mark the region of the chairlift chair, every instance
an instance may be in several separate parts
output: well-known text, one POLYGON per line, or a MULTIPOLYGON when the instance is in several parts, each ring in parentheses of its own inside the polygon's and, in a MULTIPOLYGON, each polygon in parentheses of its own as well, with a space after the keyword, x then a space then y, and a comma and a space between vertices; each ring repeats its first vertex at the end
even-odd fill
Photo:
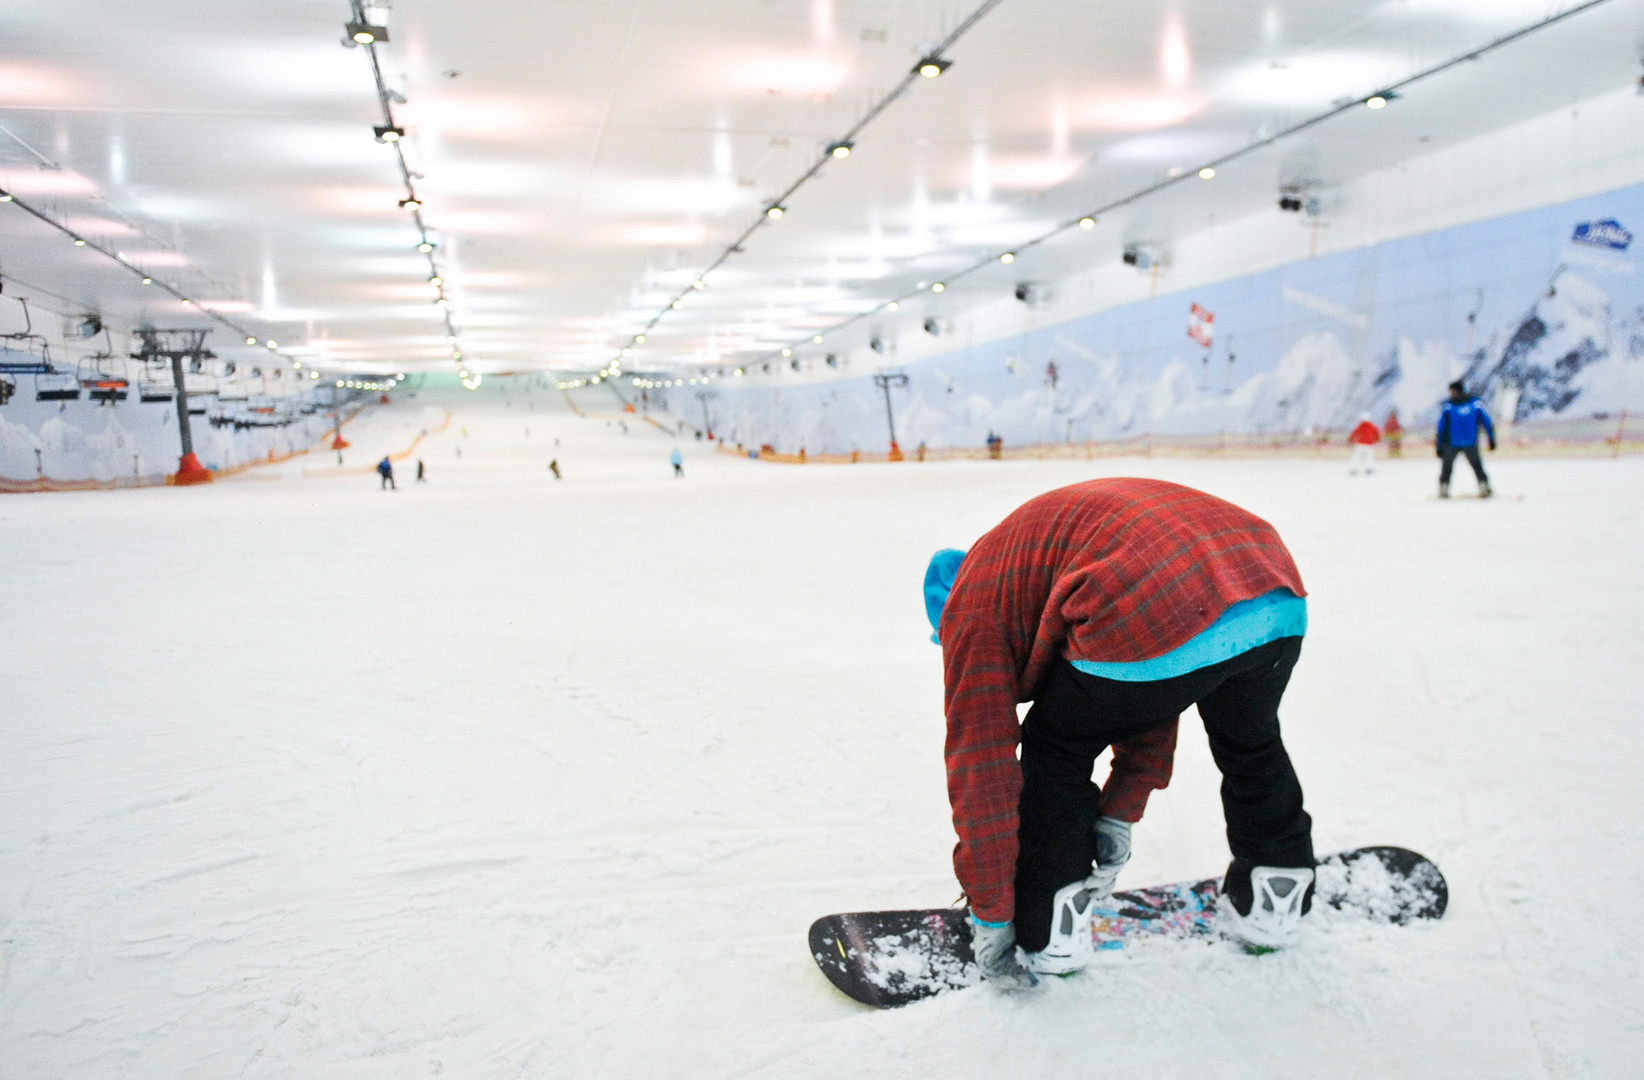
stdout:
POLYGON ((76 377, 66 372, 49 371, 35 375, 36 402, 62 402, 80 400, 82 387, 76 377))
POLYGON ((0 377, 0 406, 4 405, 8 402, 15 392, 15 382, 4 377, 0 377))
POLYGON ((81 385, 88 393, 89 398, 100 405, 125 400, 129 395, 130 382, 128 378, 124 361, 113 353, 111 335, 98 318, 90 317, 81 326, 93 328, 89 336, 101 331, 105 338, 105 349, 82 357, 78 363, 77 375, 81 385))

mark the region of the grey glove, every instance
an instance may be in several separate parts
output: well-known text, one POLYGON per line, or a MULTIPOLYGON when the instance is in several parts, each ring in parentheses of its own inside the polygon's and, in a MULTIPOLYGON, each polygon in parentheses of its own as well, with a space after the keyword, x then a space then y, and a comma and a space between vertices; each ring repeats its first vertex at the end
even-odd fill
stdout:
POLYGON ((992 924, 979 921, 972 915, 968 920, 971 924, 973 951, 978 965, 985 979, 991 984, 1003 990, 1026 990, 1037 986, 1038 978, 1018 961, 1013 923, 992 924))
POLYGON ((1120 871, 1130 858, 1131 852, 1130 835, 1131 827, 1130 823, 1104 816, 1099 818, 1094 827, 1096 838, 1096 858, 1092 874, 1087 880, 1088 885, 1101 902, 1110 896, 1120 871))

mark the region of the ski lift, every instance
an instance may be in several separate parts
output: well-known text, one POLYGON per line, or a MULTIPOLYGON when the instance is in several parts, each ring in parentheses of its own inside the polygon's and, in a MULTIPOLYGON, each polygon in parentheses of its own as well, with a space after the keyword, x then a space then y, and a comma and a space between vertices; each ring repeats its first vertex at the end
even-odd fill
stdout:
MULTIPOLYGON (((24 330, 0 334, 0 374, 33 374, 36 384, 36 401, 56 401, 77 400, 80 395, 80 387, 73 377, 56 371, 51 364, 48 344, 43 336, 33 332, 26 298, 16 297, 24 313, 25 325, 24 330)), ((8 399, 15 391, 15 381, 7 380, 8 390, 4 396, 8 399)))
POLYGON ((175 379, 168 364, 151 360, 144 363, 139 382, 139 401, 146 403, 169 402, 175 398, 175 379))
POLYGON ((74 375, 63 372, 50 371, 35 374, 36 402, 62 402, 78 400, 81 396, 81 385, 74 375))
POLYGON ((100 405, 109 404, 128 399, 130 383, 125 374, 124 363, 112 353, 110 340, 110 348, 84 357, 80 360, 77 373, 79 383, 87 392, 90 400, 100 405))

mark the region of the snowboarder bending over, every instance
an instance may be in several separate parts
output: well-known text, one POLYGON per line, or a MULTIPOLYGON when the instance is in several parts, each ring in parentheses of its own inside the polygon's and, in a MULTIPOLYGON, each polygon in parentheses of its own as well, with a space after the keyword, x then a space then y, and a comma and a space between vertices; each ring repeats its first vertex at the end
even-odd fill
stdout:
POLYGON ((1221 917, 1234 935, 1253 945, 1279 948, 1293 943, 1311 902, 1315 861, 1301 787, 1282 743, 1277 710, 1306 630, 1305 590, 1289 553, 1271 525, 1232 504, 1186 487, 1148 479, 1111 478, 1050 491, 1017 509, 962 556, 938 624, 945 671, 947 781, 956 832, 955 872, 969 899, 974 949, 982 974, 1004 988, 1026 988, 1041 974, 1077 971, 1092 955, 1090 915, 1129 856, 1129 830, 1151 789, 1166 786, 1178 714, 1197 703, 1219 769, 1231 862, 1224 883, 1221 917), (1115 772, 1104 792, 1091 781, 1094 760, 1113 744, 1115 772), (1164 763, 1134 768, 1139 758, 1162 751, 1164 763), (1015 704, 1033 702, 1020 724, 1015 704))
POLYGON ((1439 483, 1439 498, 1449 498, 1452 470, 1456 454, 1464 454, 1477 480, 1479 498, 1489 498, 1493 493, 1482 462, 1478 446, 1478 431, 1481 425, 1487 437, 1489 449, 1495 451, 1497 443, 1493 424, 1481 401, 1468 393, 1460 380, 1449 384, 1449 398, 1442 407, 1437 426, 1436 451, 1442 462, 1439 483))
POLYGON ((377 469, 381 479, 380 489, 397 489, 393 473, 392 463, 389 456, 385 456, 378 464, 377 469))
POLYGON ((1350 466, 1350 475, 1357 475, 1361 470, 1367 475, 1373 474, 1374 458, 1374 448, 1381 440, 1381 433, 1371 418, 1370 413, 1362 413, 1360 421, 1347 438, 1352 447, 1352 456, 1350 466))
POLYGON ((673 474, 675 478, 683 478, 684 474, 683 469, 683 460, 681 454, 677 447, 672 450, 669 460, 673 468, 673 474))

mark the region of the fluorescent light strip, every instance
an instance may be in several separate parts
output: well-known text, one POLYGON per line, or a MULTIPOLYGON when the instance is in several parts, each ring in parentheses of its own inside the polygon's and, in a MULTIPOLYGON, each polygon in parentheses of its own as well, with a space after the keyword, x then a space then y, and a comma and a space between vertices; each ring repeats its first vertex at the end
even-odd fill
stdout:
MULTIPOLYGON (((1212 177, 1220 167, 1273 145, 1345 113, 1368 106, 1373 100, 1381 100, 1384 105, 1397 100, 1406 88, 1461 65, 1479 59, 1510 44, 1610 1, 1589 0, 1576 6, 1496 38, 1475 49, 1436 64, 1378 90, 1334 106, 1263 139, 1137 191, 1055 227, 1040 236, 1020 244, 1009 251, 991 254, 967 267, 946 276, 944 283, 962 278, 1002 261, 1005 254, 1017 255, 1072 229, 1090 229, 1083 223, 1099 221, 1102 216, 1183 183, 1200 178, 1207 170, 1212 177)), ((923 286, 839 323, 824 333, 834 332, 879 314, 926 290, 923 286)), ((750 361, 750 365, 786 358, 779 352, 769 352, 750 361)))
MULTIPOLYGON (((913 84, 924 80, 917 65, 905 75, 899 83, 877 101, 854 126, 837 139, 830 140, 816 161, 780 194, 766 203, 758 217, 709 264, 695 276, 695 281, 703 281, 733 255, 742 252, 745 244, 762 225, 781 219, 788 211, 787 200, 805 184, 813 179, 828 162, 848 156, 861 132, 881 114, 913 84), (835 153, 841 147, 848 149, 845 155, 835 153)), ((986 0, 974 10, 944 39, 930 50, 928 57, 940 57, 1003 0, 986 0)), ((677 294, 645 324, 644 331, 649 332, 671 311, 682 309, 684 300, 701 285, 694 285, 677 294)))

